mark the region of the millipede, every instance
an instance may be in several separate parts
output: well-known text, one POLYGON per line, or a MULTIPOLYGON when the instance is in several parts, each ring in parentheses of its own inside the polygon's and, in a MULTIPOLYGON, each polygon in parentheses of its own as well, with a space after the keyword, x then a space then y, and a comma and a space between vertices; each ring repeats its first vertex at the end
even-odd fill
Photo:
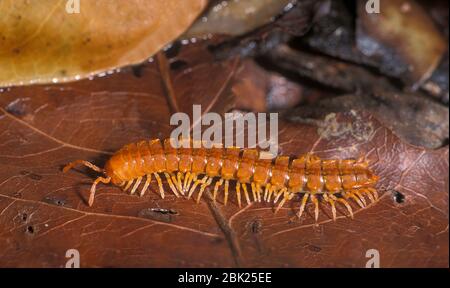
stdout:
POLYGON ((175 148, 171 138, 163 140, 157 139, 128 144, 112 155, 103 168, 84 160, 77 160, 66 165, 63 169, 63 173, 78 165, 83 165, 103 175, 95 179, 90 190, 88 205, 93 206, 97 183, 112 184, 120 187, 125 191, 130 189, 130 194, 135 194, 139 190, 140 196, 144 195, 154 177, 158 186, 161 198, 166 197, 162 179, 165 178, 172 193, 177 197, 191 198, 197 190, 196 200, 198 204, 207 187, 214 186, 212 197, 214 203, 218 197, 219 191, 223 185, 223 204, 227 205, 231 183, 235 183, 235 193, 237 204, 240 208, 244 198, 247 205, 253 202, 270 202, 276 204, 275 214, 288 201, 299 195, 300 206, 296 215, 300 219, 308 202, 312 202, 314 206, 314 218, 317 223, 319 215, 319 203, 330 205, 333 221, 337 216, 337 203, 345 208, 349 216, 353 219, 353 211, 350 201, 363 208, 368 205, 367 199, 373 203, 379 199, 375 185, 379 178, 368 167, 368 162, 362 157, 355 159, 322 159, 311 153, 296 157, 280 156, 270 159, 260 157, 262 152, 252 148, 223 147, 199 148, 182 148, 175 148))

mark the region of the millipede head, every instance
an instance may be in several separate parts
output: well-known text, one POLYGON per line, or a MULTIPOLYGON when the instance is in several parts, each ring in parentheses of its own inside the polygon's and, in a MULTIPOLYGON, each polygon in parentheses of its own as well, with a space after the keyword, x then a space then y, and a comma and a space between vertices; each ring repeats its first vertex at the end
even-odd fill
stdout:
MULTIPOLYGON (((83 165, 97 172, 107 175, 106 170, 99 167, 85 160, 76 160, 66 165, 63 169, 64 173, 68 171, 76 166, 81 165, 83 165)), ((88 205, 91 206, 93 205, 96 189, 96 185, 100 182, 104 183, 105 184, 110 183, 112 178, 108 176, 109 177, 98 177, 91 186, 89 199, 88 201, 88 205)))

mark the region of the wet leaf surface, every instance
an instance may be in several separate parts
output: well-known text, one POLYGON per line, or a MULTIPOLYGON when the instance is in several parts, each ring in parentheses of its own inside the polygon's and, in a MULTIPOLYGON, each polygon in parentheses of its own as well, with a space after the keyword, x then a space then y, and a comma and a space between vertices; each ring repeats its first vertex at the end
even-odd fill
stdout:
POLYGON ((11 88, 0 95, 0 267, 63 267, 66 261, 65 254, 68 249, 80 250, 82 267, 255 267, 365 267, 367 249, 379 249, 382 267, 448 267, 448 146, 437 150, 421 149, 402 142, 366 111, 358 111, 329 115, 321 121, 307 124, 279 120, 280 153, 290 155, 313 152, 322 157, 348 158, 363 155, 369 159, 372 168, 381 178, 377 187, 382 195, 379 202, 357 211, 354 220, 345 217, 341 208, 336 223, 329 219, 330 211, 323 206, 318 225, 314 225, 310 205, 302 220, 290 220, 299 204, 297 199, 274 216, 271 205, 258 203, 239 210, 232 196, 230 205, 214 204, 206 197, 197 205, 194 200, 177 199, 171 195, 162 200, 156 192, 148 192, 142 197, 128 195, 116 187, 99 185, 93 208, 84 204, 94 175, 83 168, 62 174, 61 167, 72 160, 84 158, 102 166, 110 154, 129 142, 145 139, 168 137, 172 128, 168 123, 173 110, 190 112, 193 104, 201 104, 205 111, 226 112, 237 104, 231 88, 237 80, 236 73, 241 64, 234 59, 216 63, 206 56, 195 57, 204 50, 184 46, 175 57, 158 56, 156 61, 137 68, 94 80, 60 85, 11 88))

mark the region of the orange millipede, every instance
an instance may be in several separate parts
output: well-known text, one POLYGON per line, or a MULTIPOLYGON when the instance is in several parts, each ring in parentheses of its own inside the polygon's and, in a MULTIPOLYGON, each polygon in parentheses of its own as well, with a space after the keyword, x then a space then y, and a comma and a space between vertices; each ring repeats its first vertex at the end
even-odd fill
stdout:
POLYGON ((97 183, 110 183, 122 187, 125 192, 131 188, 131 195, 136 192, 145 176, 145 181, 140 192, 141 197, 148 188, 153 174, 158 185, 161 197, 165 197, 161 176, 165 177, 171 190, 176 197, 185 196, 190 199, 198 187, 197 202, 199 202, 206 188, 214 184, 214 188, 212 197, 215 202, 220 187, 224 184, 224 205, 228 203, 230 181, 236 181, 236 196, 238 207, 242 206, 242 196, 248 205, 253 201, 259 202, 263 201, 277 203, 276 212, 297 194, 301 196, 300 208, 297 215, 300 219, 309 200, 315 205, 314 216, 316 223, 319 216, 319 202, 329 203, 334 221, 337 217, 336 203, 343 205, 353 219, 353 211, 349 201, 351 199, 362 208, 367 206, 365 195, 372 203, 378 199, 378 194, 374 186, 379 178, 368 167, 368 162, 361 157, 357 159, 331 159, 323 160, 311 153, 292 159, 287 156, 279 156, 274 159, 261 159, 259 150, 253 149, 243 149, 235 147, 225 148, 215 146, 211 148, 173 148, 171 139, 166 139, 163 143, 158 139, 125 145, 106 162, 104 170, 84 160, 77 160, 66 165, 63 170, 65 172, 77 165, 82 164, 104 175, 97 178, 91 186, 88 204, 92 207, 97 183))

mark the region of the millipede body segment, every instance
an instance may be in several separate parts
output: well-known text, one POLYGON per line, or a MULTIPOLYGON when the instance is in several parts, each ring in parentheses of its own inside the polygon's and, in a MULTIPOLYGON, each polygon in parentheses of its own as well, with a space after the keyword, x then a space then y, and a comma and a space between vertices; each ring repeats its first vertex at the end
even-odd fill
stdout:
POLYGON ((125 192, 131 188, 131 195, 140 190, 141 197, 146 191, 153 177, 156 179, 161 197, 165 198, 165 191, 161 177, 165 178, 171 191, 176 197, 185 196, 190 199, 197 190, 196 201, 200 201, 204 191, 209 186, 213 187, 213 201, 218 198, 219 189, 224 185, 223 202, 226 206, 229 199, 230 183, 235 183, 235 195, 239 208, 244 200, 248 205, 253 201, 259 202, 263 201, 277 203, 276 211, 298 194, 301 200, 297 217, 301 217, 309 200, 314 204, 314 217, 317 222, 319 214, 319 203, 326 203, 330 205, 333 219, 336 219, 336 204, 342 205, 353 218, 353 209, 349 202, 353 201, 362 208, 367 206, 367 199, 374 203, 378 198, 378 194, 374 186, 379 178, 368 167, 368 163, 362 158, 356 159, 331 159, 323 160, 312 154, 307 154, 293 159, 287 156, 279 156, 274 159, 261 159, 259 151, 255 149, 227 148, 216 147, 210 148, 173 148, 170 138, 162 142, 157 139, 125 145, 108 160, 103 169, 83 160, 77 160, 64 167, 64 173, 80 163, 104 175, 95 180, 90 190, 89 207, 93 204, 97 183, 110 183, 122 187, 125 192))

